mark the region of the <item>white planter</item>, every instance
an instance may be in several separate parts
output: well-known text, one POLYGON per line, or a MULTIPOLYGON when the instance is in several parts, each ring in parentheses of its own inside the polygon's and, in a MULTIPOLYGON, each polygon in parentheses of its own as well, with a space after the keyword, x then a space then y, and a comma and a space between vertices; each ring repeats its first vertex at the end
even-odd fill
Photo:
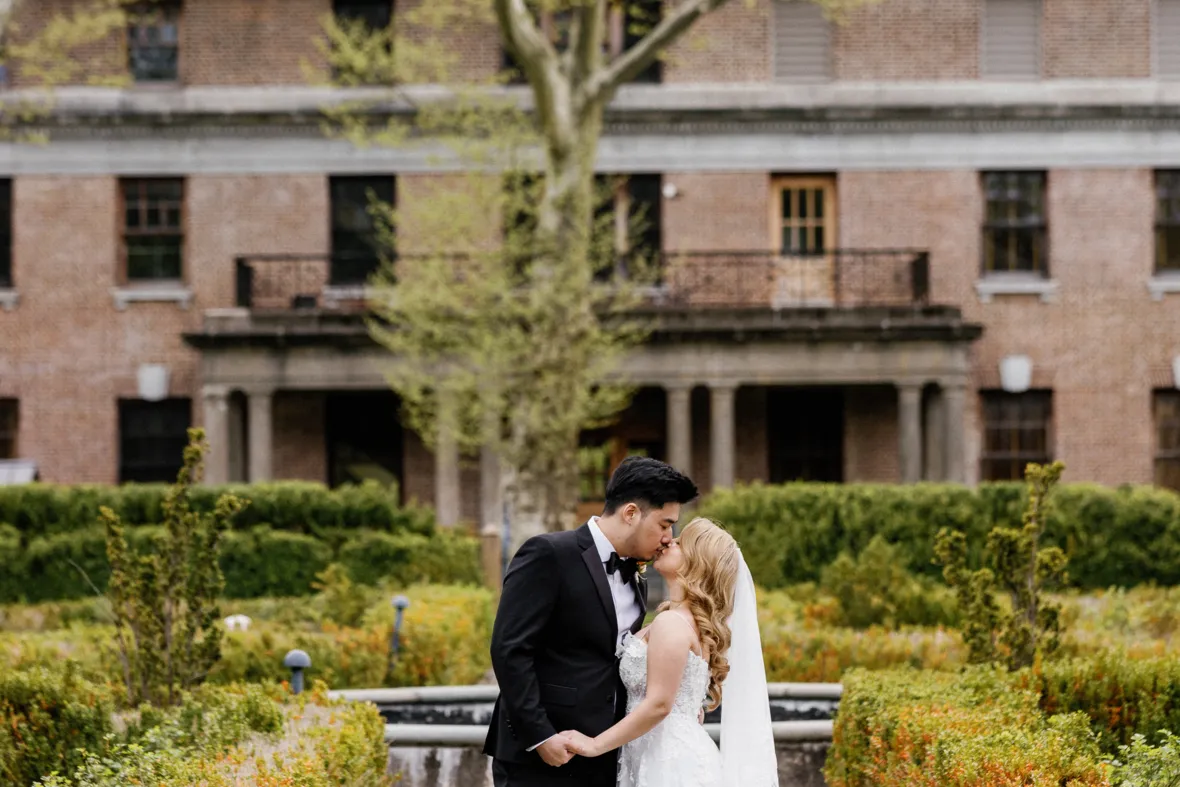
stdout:
POLYGON ((1000 370, 1001 386, 1004 391, 1011 393, 1023 393, 1031 388, 1032 362, 1028 356, 1020 355, 1011 355, 1003 358, 1000 363, 1000 370))
POLYGON ((138 370, 138 390, 140 398, 149 401, 159 401, 168 398, 170 371, 167 366, 160 364, 142 364, 138 370))

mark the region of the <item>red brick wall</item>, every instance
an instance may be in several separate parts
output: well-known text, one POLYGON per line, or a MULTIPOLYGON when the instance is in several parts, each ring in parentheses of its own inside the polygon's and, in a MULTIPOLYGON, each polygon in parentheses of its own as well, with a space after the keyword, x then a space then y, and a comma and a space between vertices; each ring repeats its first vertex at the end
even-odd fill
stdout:
POLYGON ((116 208, 117 180, 109 177, 20 177, 14 182, 14 278, 22 300, 12 313, 0 312, 0 333, 4 338, 0 361, 0 395, 20 397, 19 440, 23 457, 37 460, 45 480, 67 482, 114 482, 117 478, 118 456, 117 398, 137 396, 136 369, 141 362, 164 363, 172 369, 171 390, 176 396, 194 396, 197 355, 182 343, 181 332, 197 327, 200 312, 180 310, 175 304, 132 304, 123 312, 116 311, 110 291, 119 272, 119 240, 116 208))
POLYGON ((872 482, 895 483, 900 481, 898 425, 898 396, 895 388, 887 386, 852 386, 844 390, 845 414, 844 437, 844 481, 849 482, 872 482))
POLYGON ((327 483, 326 400, 324 394, 316 392, 280 391, 275 394, 273 402, 273 444, 274 452, 273 467, 275 479, 304 480, 327 483))
POLYGON ((181 22, 180 64, 183 83, 194 85, 234 85, 307 84, 309 80, 304 70, 305 64, 321 70, 324 66, 324 59, 314 42, 323 37, 322 18, 331 12, 331 0, 199 0, 184 3, 181 22))
POLYGON ((664 199, 662 207, 664 245, 668 251, 704 251, 765 249, 769 241, 769 220, 770 176, 765 173, 670 173, 665 178, 665 184, 674 184, 679 190, 678 196, 673 200, 664 199))
POLYGON ((663 57, 664 63, 663 82, 670 83, 766 82, 771 77, 770 0, 760 0, 756 3, 734 0, 704 18, 681 40, 667 50, 663 57))
POLYGON ((1151 0, 1120 0, 1116 2, 1096 2, 1092 0, 1044 0, 1043 41, 1043 65, 1045 78, 1130 78, 1151 76, 1151 0))
POLYGON ((888 0, 881 3, 871 3, 851 13, 846 20, 833 26, 833 50, 836 79, 847 80, 886 81, 957 80, 977 78, 979 69, 980 0, 888 0))

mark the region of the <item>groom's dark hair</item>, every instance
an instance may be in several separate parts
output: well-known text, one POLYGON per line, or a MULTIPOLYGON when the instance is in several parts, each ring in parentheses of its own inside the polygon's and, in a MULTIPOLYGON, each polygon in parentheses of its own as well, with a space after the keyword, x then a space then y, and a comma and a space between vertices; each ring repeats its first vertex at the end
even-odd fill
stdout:
POLYGON ((606 489, 604 514, 609 516, 627 503, 635 503, 643 509, 660 508, 669 503, 687 504, 698 496, 697 486, 688 477, 666 463, 646 457, 628 457, 622 461, 610 478, 606 489))

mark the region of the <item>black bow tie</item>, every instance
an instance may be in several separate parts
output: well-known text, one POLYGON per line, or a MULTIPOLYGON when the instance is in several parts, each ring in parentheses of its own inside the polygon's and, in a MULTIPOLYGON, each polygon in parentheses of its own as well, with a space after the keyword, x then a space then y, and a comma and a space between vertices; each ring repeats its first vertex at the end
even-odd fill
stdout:
POLYGON ((608 575, 618 571, 625 584, 629 584, 634 578, 638 570, 638 562, 632 558, 622 559, 617 553, 612 552, 609 559, 605 564, 608 575))

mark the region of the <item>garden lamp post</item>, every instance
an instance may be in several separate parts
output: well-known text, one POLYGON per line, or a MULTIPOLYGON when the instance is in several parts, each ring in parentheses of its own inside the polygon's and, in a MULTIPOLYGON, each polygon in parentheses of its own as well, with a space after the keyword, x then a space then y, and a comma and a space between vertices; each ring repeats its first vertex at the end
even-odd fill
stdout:
POLYGON ((291 687, 294 694, 300 694, 303 690, 304 682, 303 671, 311 666, 311 660, 307 653, 302 650, 295 649, 287 653, 283 662, 284 666, 291 670, 291 687))

